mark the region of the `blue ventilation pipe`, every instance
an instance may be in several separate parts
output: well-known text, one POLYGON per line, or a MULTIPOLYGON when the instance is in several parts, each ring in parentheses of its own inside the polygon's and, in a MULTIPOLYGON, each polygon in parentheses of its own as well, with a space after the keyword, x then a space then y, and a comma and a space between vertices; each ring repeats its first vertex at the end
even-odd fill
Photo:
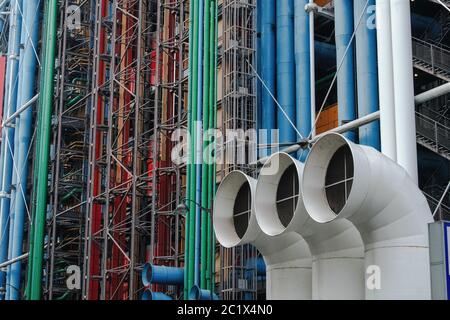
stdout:
MULTIPOLYGON (((261 51, 261 35, 262 21, 261 17, 262 11, 262 6, 261 1, 257 1, 256 7, 257 9, 257 39, 256 43, 257 61, 257 72, 261 75, 262 58, 261 51)), ((261 95, 262 85, 258 79, 256 87, 257 93, 257 120, 256 122, 258 130, 262 128, 262 114, 261 116, 262 108, 262 99, 261 95)))
MULTIPOLYGON (((26 215, 26 204, 28 169, 29 164, 28 157, 32 131, 32 108, 30 107, 21 113, 16 124, 15 134, 18 138, 18 144, 14 147, 15 157, 17 160, 17 169, 15 195, 15 210, 10 212, 15 215, 12 231, 13 235, 11 249, 8 258, 13 259, 22 255, 24 223, 26 215)), ((28 30, 28 32, 22 32, 22 47, 18 94, 17 107, 24 105, 33 98, 35 91, 35 86, 37 59, 36 52, 38 44, 40 11, 40 0, 29 0, 23 10, 24 17, 22 23, 22 30, 28 30)), ((8 279, 10 284, 7 288, 7 295, 10 300, 17 300, 20 298, 21 276, 21 262, 19 261, 9 266, 8 273, 8 279)))
POLYGON ((148 289, 144 291, 142 295, 141 300, 145 300, 164 301, 173 300, 172 297, 160 292, 154 292, 148 289))
POLYGON ((146 263, 143 268, 141 275, 142 283, 144 287, 148 287, 152 284, 170 285, 183 286, 184 280, 184 268, 180 268, 163 266, 158 266, 148 263, 146 263))
MULTIPOLYGON (((295 64, 296 86, 296 125, 299 131, 304 138, 308 137, 311 131, 312 126, 311 121, 311 88, 310 45, 310 33, 309 14, 305 11, 305 7, 309 2, 309 0, 297 0, 295 3, 295 17, 294 21, 295 29, 295 64)), ((298 151, 298 157, 300 161, 305 161, 308 152, 298 151)))
MULTIPOLYGON (((261 8, 261 52, 260 56, 262 57, 261 64, 261 76, 267 88, 261 88, 261 102, 262 106, 261 115, 261 128, 266 130, 267 134, 267 141, 260 141, 263 143, 271 144, 270 130, 276 128, 276 112, 277 108, 275 102, 268 91, 269 90, 274 95, 276 95, 276 40, 275 36, 276 32, 276 23, 275 2, 271 0, 259 0, 261 8)), ((260 153, 263 157, 268 155, 267 149, 265 149, 260 153)))
POLYGON ((202 289, 198 286, 193 286, 190 291, 189 294, 189 300, 194 300, 198 301, 209 300, 209 301, 214 300, 219 300, 219 297, 214 293, 209 290, 202 289))
POLYGON ((201 209, 200 205, 201 201, 202 173, 202 158, 203 154, 202 141, 202 130, 201 126, 203 118, 203 76, 202 78, 203 70, 203 45, 204 25, 203 21, 204 13, 204 1, 199 1, 199 15, 198 22, 199 20, 198 43, 198 79, 197 104, 198 108, 197 117, 197 123, 195 127, 197 131, 196 138, 196 161, 195 165, 196 171, 196 189, 195 206, 196 210, 195 219, 195 240, 194 273, 194 285, 200 285, 200 268, 201 246, 201 209))
MULTIPOLYGON (((2 127, 2 141, 0 155, 0 263, 5 262, 8 254, 9 228, 9 217, 11 184, 14 146, 13 147, 14 137, 14 128, 10 126, 2 127)), ((12 0, 10 6, 10 21, 9 34, 8 53, 5 83, 5 90, 3 119, 8 119, 16 111, 17 95, 17 80, 20 55, 19 45, 20 47, 21 24, 22 20, 21 16, 22 0, 12 0)), ((5 285, 6 273, 0 270, 0 300, 3 300, 5 296, 5 285)))
MULTIPOLYGON (((351 43, 348 51, 347 46, 349 45, 354 29, 353 0, 335 0, 335 30, 337 58, 337 66, 339 66, 343 58, 344 59, 337 76, 338 106, 338 113, 339 125, 356 119, 355 96, 354 56, 354 43, 351 43)), ((348 132, 343 135, 352 141, 356 142, 356 136, 354 132, 348 132)))
POLYGON ((295 108, 295 68, 294 45, 294 0, 277 0, 276 7, 277 53, 277 98, 279 103, 286 114, 284 115, 282 111, 278 109, 278 126, 280 143, 292 143, 299 140, 293 127, 288 120, 286 116, 295 124, 296 115, 295 108))
MULTIPOLYGON (((358 117, 362 117, 379 110, 378 70, 377 61, 377 46, 376 29, 368 27, 366 22, 369 20, 372 13, 367 11, 367 7, 375 5, 375 0, 369 0, 366 8, 367 0, 354 0, 354 10, 356 37, 356 62, 357 84, 358 117), (363 13, 363 16, 359 25, 357 21, 363 13)), ((380 124, 378 120, 369 124, 359 128, 359 143, 370 146, 380 151, 381 150, 380 131, 380 124)))

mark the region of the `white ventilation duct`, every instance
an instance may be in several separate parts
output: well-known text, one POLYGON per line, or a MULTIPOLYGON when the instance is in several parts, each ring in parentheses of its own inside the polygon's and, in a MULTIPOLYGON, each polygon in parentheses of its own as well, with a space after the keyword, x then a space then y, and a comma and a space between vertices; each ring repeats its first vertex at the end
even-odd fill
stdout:
POLYGON ((282 152, 272 155, 261 170, 256 187, 255 206, 257 220, 263 232, 271 236, 276 236, 292 234, 300 234, 307 242, 313 256, 313 285, 312 289, 313 299, 323 300, 328 299, 365 299, 364 284, 364 251, 361 237, 357 229, 346 219, 337 220, 327 224, 320 224, 310 218, 304 206, 300 183, 303 175, 304 165, 287 154, 282 152))
POLYGON ((256 180, 239 171, 234 171, 227 175, 222 182, 217 191, 214 204, 214 216, 213 223, 216 236, 221 245, 228 248, 246 244, 254 245, 263 256, 266 264, 266 288, 268 300, 308 300, 312 298, 311 288, 312 274, 311 270, 312 260, 308 246, 304 239, 298 235, 293 233, 275 237, 270 237, 263 233, 257 223, 254 208, 254 196, 256 184, 256 180))
POLYGON ((367 275, 366 299, 430 299, 430 285, 429 252, 427 226, 433 220, 425 197, 404 169, 384 155, 372 148, 354 144, 338 134, 328 134, 317 141, 313 147, 306 162, 302 183, 305 208, 314 220, 320 223, 327 223, 346 218, 354 224, 361 234, 365 247, 365 267, 375 273, 367 275))

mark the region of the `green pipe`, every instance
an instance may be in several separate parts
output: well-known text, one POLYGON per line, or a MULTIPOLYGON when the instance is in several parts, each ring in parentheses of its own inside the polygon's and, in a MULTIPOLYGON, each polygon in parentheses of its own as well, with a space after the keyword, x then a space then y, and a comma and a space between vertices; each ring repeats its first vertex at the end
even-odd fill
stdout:
POLYGON ((193 44, 191 48, 193 52, 191 68, 192 75, 189 80, 192 82, 191 93, 192 91, 190 109, 192 109, 190 130, 191 142, 190 162, 188 169, 190 175, 189 196, 189 238, 188 242, 189 246, 189 254, 188 261, 189 265, 188 284, 188 289, 192 288, 194 284, 194 273, 195 269, 194 265, 195 243, 195 213, 196 209, 195 200, 196 185, 195 172, 195 168, 196 138, 196 134, 194 124, 197 117, 197 105, 198 101, 197 97, 198 85, 198 55, 197 55, 199 43, 198 34, 199 25, 198 18, 198 9, 199 11, 198 1, 194 1, 194 9, 191 15, 190 20, 193 25, 193 44))
MULTIPOLYGON (((216 129, 217 127, 217 76, 218 42, 218 7, 217 0, 214 0, 213 3, 214 13, 213 17, 214 21, 214 43, 212 44, 213 48, 212 50, 213 54, 214 67, 212 71, 212 76, 214 80, 214 85, 212 86, 213 94, 212 101, 213 101, 211 105, 213 110, 212 113, 212 127, 216 129)), ((215 236, 213 230, 212 217, 210 214, 209 219, 209 229, 208 233, 211 238, 209 242, 212 247, 209 251, 211 255, 210 258, 210 279, 209 288, 211 292, 214 292, 215 286, 215 242, 216 244, 215 236)), ((209 198, 211 202, 210 207, 212 210, 212 202, 216 192, 217 183, 216 182, 216 161, 214 161, 211 167, 211 188, 212 194, 209 198)), ((217 146, 216 140, 214 140, 214 152, 216 153, 217 146)))
POLYGON ((45 30, 43 42, 44 49, 42 62, 39 104, 39 115, 37 127, 37 148, 35 152, 35 169, 36 181, 34 194, 36 198, 32 203, 34 215, 33 233, 32 231, 33 240, 30 244, 30 250, 31 258, 29 266, 31 273, 28 279, 29 296, 27 298, 33 300, 39 300, 41 296, 43 255, 44 245, 44 233, 46 218, 47 196, 48 172, 50 141, 51 121, 53 102, 54 80, 57 22, 57 0, 47 0, 45 3, 45 30))
POLYGON ((68 193, 62 197, 60 201, 63 203, 67 200, 71 198, 74 194, 80 193, 82 192, 82 188, 75 188, 73 189, 68 193))
MULTIPOLYGON (((210 108, 210 49, 210 28, 211 30, 210 21, 210 0, 204 0, 204 36, 203 49, 204 53, 203 72, 203 127, 204 131, 209 130, 210 108)), ((207 234, 208 212, 202 209, 201 218, 201 278, 200 287, 206 290, 207 269, 208 253, 207 249, 208 245, 207 240, 207 234)), ((202 207, 208 207, 209 185, 209 166, 207 163, 203 163, 202 168, 202 186, 201 201, 202 207)), ((203 142, 203 155, 209 143, 203 142)))
MULTIPOLYGON (((189 243, 190 235, 190 210, 186 211, 185 224, 185 245, 184 264, 185 268, 184 279, 184 299, 187 300, 190 288, 189 283, 190 265, 189 261, 190 255, 189 249, 190 245, 189 243)), ((191 136, 192 128, 192 70, 193 54, 193 50, 189 50, 189 70, 188 93, 188 130, 189 136, 191 136)), ((189 159, 187 166, 186 198, 186 199, 190 200, 190 183, 192 178, 191 175, 190 158, 191 160, 191 145, 192 141, 189 140, 189 159)), ((193 44, 193 23, 190 23, 189 28, 189 48, 192 48, 193 44)), ((189 21, 192 21, 192 16, 194 12, 194 1, 190 1, 190 7, 189 11, 191 16, 189 21)), ((189 209, 191 204, 188 201, 189 209)))
POLYGON ((67 102, 67 106, 65 107, 71 107, 81 100, 82 100, 83 96, 79 95, 76 96, 67 102))

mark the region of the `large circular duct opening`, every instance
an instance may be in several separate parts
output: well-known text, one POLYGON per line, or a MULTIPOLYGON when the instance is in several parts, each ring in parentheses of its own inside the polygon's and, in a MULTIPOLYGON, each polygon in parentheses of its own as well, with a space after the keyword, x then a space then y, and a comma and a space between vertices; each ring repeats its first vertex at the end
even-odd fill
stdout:
POLYGON ((238 191, 233 209, 233 221, 236 232, 238 237, 242 239, 246 232, 248 228, 249 221, 251 213, 251 194, 250 187, 248 183, 244 183, 238 191))
POLYGON ((144 286, 144 287, 148 287, 151 285, 153 274, 153 268, 152 264, 148 263, 145 263, 141 275, 141 279, 144 286))
POLYGON ((286 231, 293 219, 300 199, 299 169, 294 159, 287 154, 281 152, 271 156, 261 170, 256 189, 255 204, 256 216, 261 229, 267 234, 273 236, 279 235, 286 231))
POLYGON ((348 145, 342 145, 335 153, 329 162, 326 174, 324 189, 329 206, 334 213, 339 214, 346 204, 352 187, 354 174, 354 166, 352 153, 348 145))
POLYGON ((251 239, 257 231, 253 226, 252 219, 256 219, 252 213, 252 184, 255 185, 256 181, 239 171, 233 171, 224 178, 217 191, 214 203, 213 218, 214 228, 218 241, 225 247, 232 247, 253 239, 251 239))
POLYGON ((320 138, 314 145, 309 154, 305 164, 301 187, 303 195, 303 201, 306 209, 311 217, 316 221, 320 223, 325 223, 336 219, 345 209, 351 196, 351 192, 354 185, 354 176, 355 174, 353 150, 350 143, 341 134, 330 133, 320 138))
POLYGON ((279 180, 276 198, 276 204, 278 216, 282 225, 285 227, 288 227, 293 217, 298 203, 299 197, 299 183, 298 176, 296 170, 295 164, 292 164, 286 169, 279 180))

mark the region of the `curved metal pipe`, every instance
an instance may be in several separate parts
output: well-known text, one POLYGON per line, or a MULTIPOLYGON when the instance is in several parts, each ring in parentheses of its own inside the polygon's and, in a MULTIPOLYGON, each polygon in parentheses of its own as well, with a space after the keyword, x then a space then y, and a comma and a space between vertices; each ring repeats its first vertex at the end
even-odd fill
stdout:
POLYGON ((189 294, 189 300, 205 301, 218 300, 219 300, 219 297, 214 293, 213 293, 209 290, 202 289, 198 286, 193 286, 190 291, 189 294))
MULTIPOLYGON (((347 219, 354 224, 360 233, 365 246, 365 267, 379 271, 380 286, 366 287, 366 299, 430 299, 430 275, 428 233, 428 223, 433 221, 429 206, 425 197, 404 169, 387 157, 370 147, 355 144, 338 134, 329 134, 324 136, 315 143, 306 161, 302 183, 305 207, 311 218, 319 223, 326 224, 343 219, 347 219)), ((366 281, 374 280, 368 275, 366 281)))
POLYGON ((152 284, 171 285, 175 285, 179 286, 183 285, 184 279, 184 269, 180 268, 163 266, 157 266, 150 263, 146 263, 143 268, 141 275, 142 284, 146 287, 148 287, 152 284))
POLYGON ((173 298, 163 293, 159 292, 154 292, 148 289, 144 291, 142 295, 141 300, 145 300, 166 301, 173 300, 173 298))
POLYGON ((344 219, 323 225, 311 219, 303 204, 303 196, 300 184, 304 173, 304 164, 285 153, 278 153, 271 156, 262 169, 256 187, 255 202, 256 218, 263 232, 270 236, 279 236, 291 234, 297 234, 303 237, 308 244, 313 258, 312 271, 312 299, 326 300, 347 299, 353 300, 364 299, 364 249, 362 240, 358 231, 349 221, 344 219))
POLYGON ((218 188, 214 204, 214 229, 218 241, 226 248, 247 244, 254 245, 262 255, 266 264, 266 285, 267 299, 272 300, 284 299, 295 300, 308 300, 312 298, 311 288, 312 275, 311 271, 312 259, 308 245, 302 237, 293 233, 272 237, 263 233, 257 222, 254 207, 254 199, 256 184, 256 180, 239 171, 234 171, 227 175, 218 188))

